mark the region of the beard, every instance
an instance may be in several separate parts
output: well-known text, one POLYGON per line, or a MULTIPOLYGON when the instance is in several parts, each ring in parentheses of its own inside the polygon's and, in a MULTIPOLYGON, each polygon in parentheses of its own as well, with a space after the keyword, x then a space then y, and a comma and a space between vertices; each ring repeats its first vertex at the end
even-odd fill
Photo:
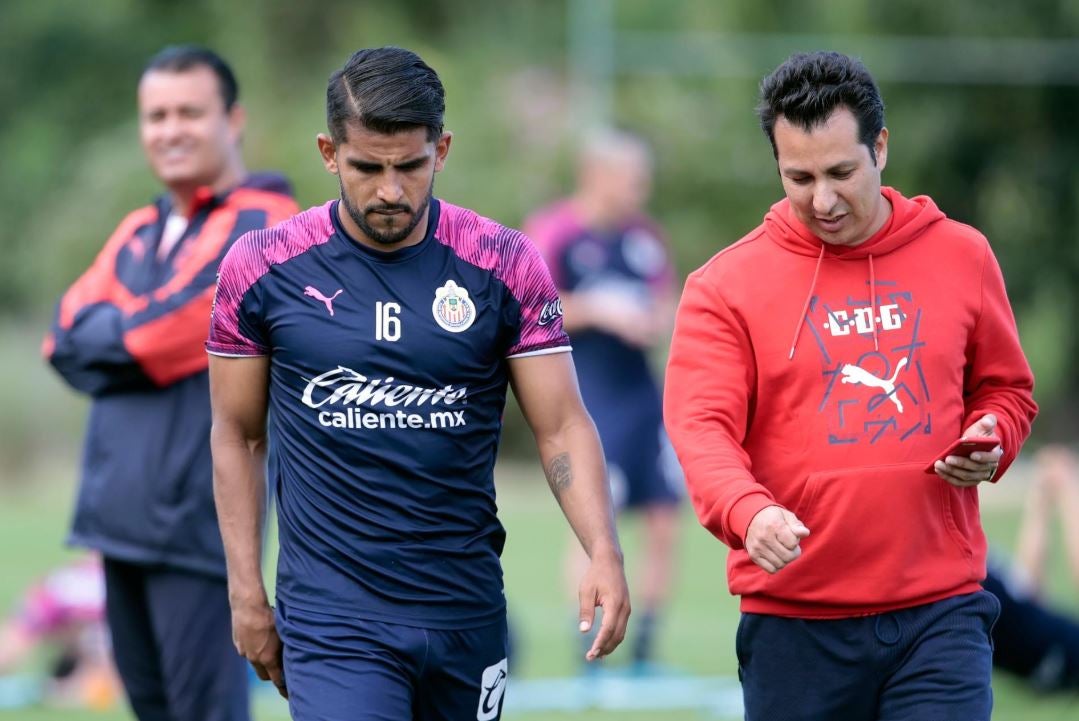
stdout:
MULTIPOLYGON (((424 216, 433 196, 433 180, 424 199, 418 208, 414 211, 407 203, 401 204, 388 204, 378 203, 367 206, 362 211, 353 204, 339 180, 341 191, 341 202, 349 215, 364 234, 375 243, 382 245, 395 245, 405 240, 413 231, 424 216), (409 218, 407 224, 394 228, 383 230, 376 229, 367 220, 367 215, 380 211, 400 211, 409 218)), ((389 216, 390 223, 394 222, 398 216, 389 216)))

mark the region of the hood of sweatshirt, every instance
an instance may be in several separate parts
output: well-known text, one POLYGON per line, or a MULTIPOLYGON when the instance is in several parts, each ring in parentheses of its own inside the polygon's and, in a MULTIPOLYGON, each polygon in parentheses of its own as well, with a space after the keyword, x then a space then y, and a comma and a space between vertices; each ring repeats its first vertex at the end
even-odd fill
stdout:
MULTIPOLYGON (((828 244, 812 233, 793 213, 788 199, 784 199, 773 205, 764 218, 764 231, 767 237, 778 246, 793 253, 817 258, 817 263, 800 316, 796 322, 788 358, 793 359, 801 330, 808 312, 822 263, 826 257, 841 260, 864 261, 875 315, 876 282, 873 259, 887 254, 914 240, 934 223, 945 219, 945 215, 928 196, 918 196, 908 199, 892 188, 885 186, 881 188, 881 195, 890 203, 892 210, 884 225, 870 238, 855 246, 843 246, 828 244)), ((873 330, 874 348, 880 349, 876 326, 873 330)))
POLYGON ((892 206, 891 215, 879 231, 858 246, 836 246, 824 242, 810 231, 795 215, 788 200, 784 199, 774 204, 764 218, 765 233, 774 243, 793 253, 816 257, 821 255, 846 260, 854 260, 885 255, 917 238, 932 224, 945 218, 944 214, 928 196, 918 196, 908 199, 892 188, 885 186, 880 189, 882 195, 892 206))

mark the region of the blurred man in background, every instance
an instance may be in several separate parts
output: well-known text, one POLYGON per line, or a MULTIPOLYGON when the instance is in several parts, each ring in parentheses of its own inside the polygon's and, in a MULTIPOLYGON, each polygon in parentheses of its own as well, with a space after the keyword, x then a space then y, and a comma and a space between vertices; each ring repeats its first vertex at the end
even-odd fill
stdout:
POLYGON ((169 47, 151 59, 140 77, 137 94, 141 143, 152 170, 166 190, 152 204, 132 212, 120 224, 93 263, 62 297, 43 350, 50 363, 73 388, 92 397, 79 491, 69 543, 99 551, 104 559, 107 616, 118 670, 135 713, 143 721, 235 721, 249 718, 245 665, 232 648, 224 555, 213 504, 207 359, 203 348, 219 262, 240 234, 279 222, 297 211, 281 176, 247 174, 240 151, 245 119, 233 73, 219 56, 203 47, 169 47))
MULTIPOLYGON (((572 196, 543 209, 526 220, 524 230, 542 252, 558 289, 564 312, 564 326, 571 339, 582 396, 602 439, 612 493, 617 508, 642 512, 644 524, 643 555, 635 598, 638 608, 632 656, 637 671, 647 671, 653 661, 656 626, 671 587, 682 476, 663 428, 660 388, 649 365, 648 353, 668 337, 674 310, 675 274, 663 233, 644 211, 652 190, 653 160, 650 149, 641 137, 623 131, 608 129, 590 135, 580 152, 577 188, 572 196)), ((577 569, 584 560, 574 543, 570 565, 577 569)))
POLYGON ((992 708, 990 632, 1001 605, 979 585, 985 574, 986 542, 980 521, 977 486, 1001 475, 1018 454, 1036 413, 1032 373, 1023 353, 999 266, 984 235, 950 219, 925 195, 909 199, 881 183, 889 141, 879 89, 863 64, 840 53, 794 54, 761 82, 760 118, 773 149, 786 199, 774 204, 762 225, 690 275, 679 307, 667 374, 666 418, 701 523, 732 548, 727 563, 730 592, 741 596, 742 615, 736 644, 747 719, 988 719, 992 708), (956 439, 975 435, 995 439, 991 450, 933 460, 956 439))
POLYGON ((316 139, 325 169, 338 177, 341 196, 272 229, 250 233, 236 244, 222 265, 209 341, 216 497, 226 551, 236 642, 261 677, 273 681, 298 719, 402 720, 499 719, 508 673, 505 601, 500 560, 506 534, 497 516, 493 473, 509 382, 534 434, 550 487, 592 561, 579 585, 581 631, 590 630, 597 606, 604 609, 600 630, 586 656, 591 661, 611 653, 623 639, 630 609, 600 443, 579 395, 555 286, 528 238, 475 213, 433 197, 435 174, 444 168, 453 136, 443 128, 444 88, 436 72, 411 51, 389 47, 359 50, 328 80, 326 105, 328 132, 316 139), (277 495, 280 546, 275 609, 270 608, 260 569, 265 454, 268 447, 277 495))

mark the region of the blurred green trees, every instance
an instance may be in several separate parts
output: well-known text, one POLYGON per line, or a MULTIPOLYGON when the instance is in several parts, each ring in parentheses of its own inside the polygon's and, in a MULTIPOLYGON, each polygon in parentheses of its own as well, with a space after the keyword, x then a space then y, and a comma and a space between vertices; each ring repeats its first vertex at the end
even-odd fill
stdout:
MULTIPOLYGON (((282 169, 294 180, 302 206, 323 202, 337 192, 336 182, 321 170, 313 137, 323 129, 324 80, 355 48, 393 43, 415 49, 442 75, 448 94, 447 125, 456 132, 450 162, 438 181, 438 194, 510 224, 570 187, 572 141, 579 128, 566 45, 569 0, 400 0, 394 3, 354 0, 291 3, 274 1, 11 0, 0 4, 0 311, 9 324, 42 327, 56 297, 90 261, 121 216, 158 192, 138 150, 133 91, 144 60, 166 43, 199 41, 221 51, 235 65, 250 120, 245 144, 249 167, 282 169)), ((1079 35, 1079 4, 1042 0, 1021 3, 921 0, 887 3, 823 0, 716 3, 709 0, 612 0, 612 27, 626 43, 615 48, 611 105, 616 121, 646 134, 658 147, 659 171, 654 209, 673 240, 683 274, 752 228, 781 193, 768 145, 753 117, 757 80, 792 51, 830 48, 860 54, 881 78, 892 148, 884 180, 909 194, 929 193, 950 216, 975 225, 988 235, 1003 265, 1024 340, 1037 373, 1041 436, 1079 436, 1079 375, 1070 364, 1079 352, 1079 336, 1072 327, 1079 315, 1079 87, 1067 72, 992 50, 1016 47, 1009 39, 1057 41, 1057 65, 1079 35), (923 39, 961 43, 965 37, 989 40, 986 61, 1002 79, 983 73, 966 83, 940 82, 950 69, 915 51, 923 39), (670 53, 701 47, 688 66, 670 73, 670 53), (1052 83, 1016 82, 1031 73, 1052 83), (721 48, 709 47, 712 36, 730 41, 721 48)), ((16 392, 0 390, 4 405, 23 403, 16 392)))

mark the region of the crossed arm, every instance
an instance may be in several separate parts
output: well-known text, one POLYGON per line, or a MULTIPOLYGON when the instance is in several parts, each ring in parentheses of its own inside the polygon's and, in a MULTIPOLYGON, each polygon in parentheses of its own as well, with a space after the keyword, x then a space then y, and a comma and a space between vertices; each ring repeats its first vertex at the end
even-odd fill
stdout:
POLYGON ((290 209, 269 212, 260 208, 227 208, 213 212, 191 253, 190 260, 173 269, 169 282, 138 294, 131 292, 117 277, 118 257, 135 245, 132 234, 139 226, 154 220, 157 212, 146 208, 129 215, 114 233, 89 269, 69 288, 59 303, 55 319, 43 345, 44 355, 70 385, 80 391, 96 396, 108 393, 164 387, 206 369, 207 361, 203 346, 221 257, 242 234, 281 220, 290 209))

